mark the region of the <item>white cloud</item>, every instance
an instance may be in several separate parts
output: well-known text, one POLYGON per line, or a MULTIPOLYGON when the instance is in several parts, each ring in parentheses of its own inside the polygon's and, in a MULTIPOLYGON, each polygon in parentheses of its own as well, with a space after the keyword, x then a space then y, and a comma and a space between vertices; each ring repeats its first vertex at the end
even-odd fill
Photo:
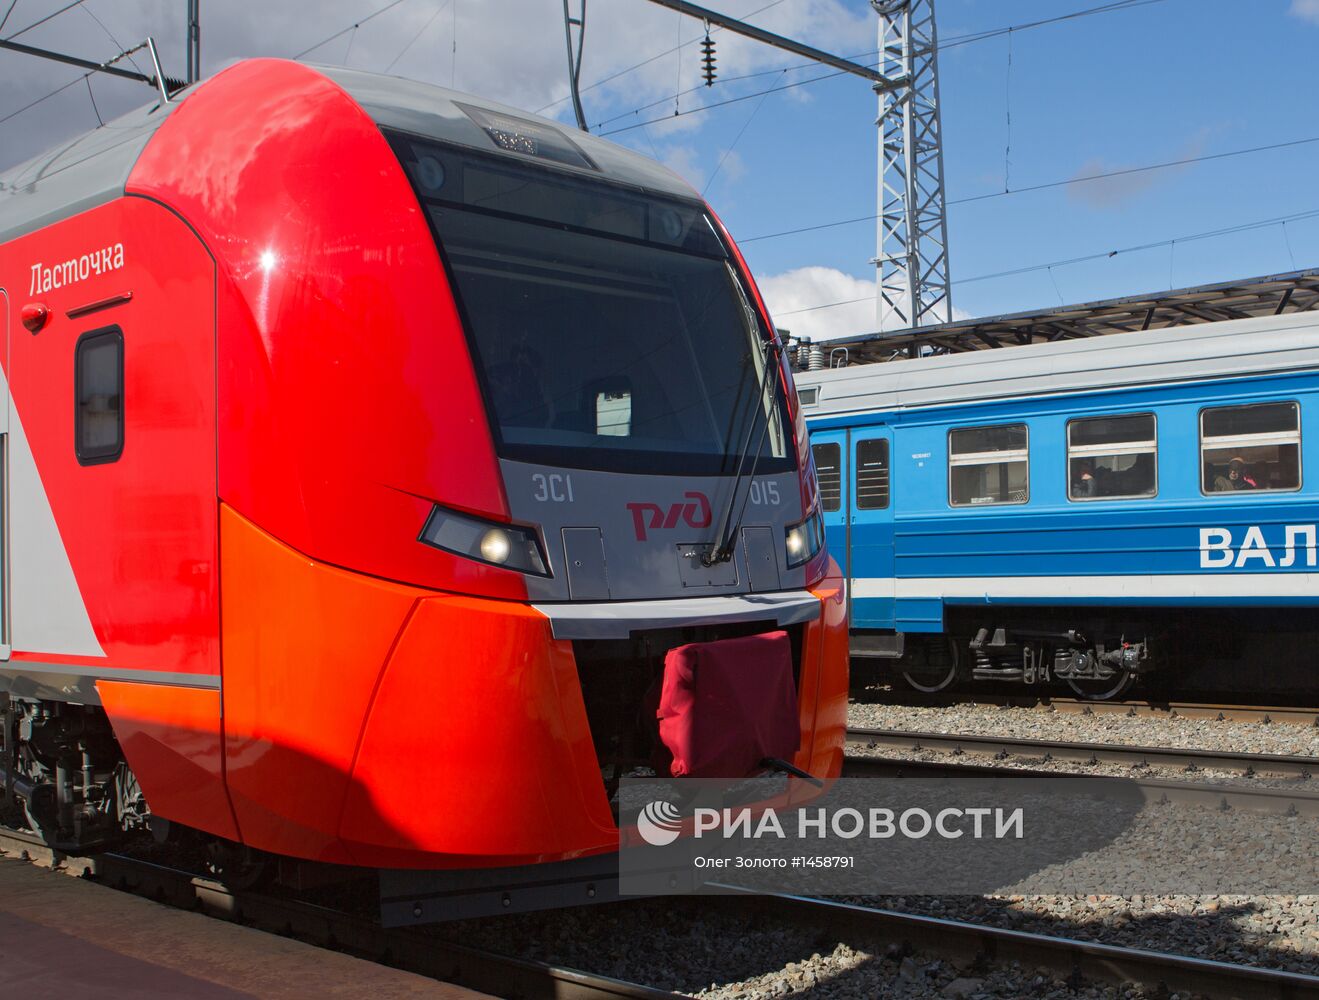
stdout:
POLYGON ((1293 16, 1319 25, 1319 0, 1293 0, 1288 12, 1293 16))
POLYGON ((694 188, 699 190, 703 187, 707 170, 698 162, 700 154, 693 146, 673 146, 659 149, 659 161, 683 178, 694 188))
MULTIPOLYGON (((814 265, 756 279, 775 325, 789 330, 794 337, 807 337, 816 341, 829 340, 876 332, 880 330, 892 331, 909 326, 890 310, 886 310, 881 324, 876 322, 876 285, 874 277, 857 277, 834 268, 814 265)), ((971 318, 965 310, 953 308, 954 321, 971 318)))
MULTIPOLYGON (((409 0, 307 54, 306 59, 382 72, 415 40, 391 72, 456 88, 519 107, 570 118, 561 5, 549 0, 447 0, 409 0)), ((699 48, 693 43, 669 54, 678 41, 694 43, 705 31, 699 22, 640 0, 591 4, 586 34, 582 78, 587 86, 636 65, 641 66, 582 94, 589 123, 620 115, 611 129, 653 119, 652 136, 656 141, 701 129, 719 114, 672 116, 674 90, 700 89, 679 99, 684 109, 758 87, 760 80, 725 85, 729 77, 800 62, 787 53, 724 31, 714 31, 720 80, 710 91, 700 85, 699 48), (632 111, 652 102, 660 103, 633 116, 632 111)), ((208 74, 234 59, 252 56, 291 56, 363 18, 362 0, 234 0, 202 6, 202 56, 208 74)), ((870 50, 875 46, 875 18, 868 4, 847 0, 793 0, 751 18, 754 23, 825 49, 846 54, 870 50)), ((149 34, 155 37, 168 73, 183 75, 183 5, 154 0, 122 0, 99 7, 98 15, 120 45, 132 45, 149 34)), ((96 123, 84 87, 77 87, 15 120, 0 151, 0 170, 96 123)), ((90 57, 109 58, 119 48, 82 9, 72 9, 25 35, 24 42, 90 57)), ((16 55, 0 62, 0 116, 77 77, 77 71, 16 55)), ((101 114, 108 119, 147 101, 150 95, 142 86, 98 78, 95 84, 101 114)), ((6 34, 58 9, 58 0, 20 2, 6 34)), ((763 5, 763 0, 710 0, 711 5, 739 17, 763 5)))
POLYGON ((820 266, 808 266, 756 279, 775 324, 791 331, 793 336, 822 340, 872 332, 876 329, 875 280, 855 277, 837 269, 820 266), (836 302, 846 304, 822 308, 813 307, 836 302))
POLYGON ((725 153, 720 154, 722 159, 722 165, 720 169, 719 178, 730 181, 738 181, 746 175, 747 169, 745 161, 735 150, 729 150, 725 153))

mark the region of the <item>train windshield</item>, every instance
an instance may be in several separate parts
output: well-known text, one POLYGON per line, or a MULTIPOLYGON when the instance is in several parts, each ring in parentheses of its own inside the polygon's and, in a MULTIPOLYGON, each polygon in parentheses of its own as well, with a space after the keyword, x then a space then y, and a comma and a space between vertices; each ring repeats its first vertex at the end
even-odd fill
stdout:
POLYGON ((786 412, 774 377, 761 397, 766 360, 764 331, 718 235, 700 204, 672 201, 532 165, 525 166, 407 137, 391 138, 430 216, 450 275, 492 416, 500 454, 505 458, 570 467, 673 474, 728 474, 744 447, 753 456, 759 446, 758 474, 791 469, 786 412))

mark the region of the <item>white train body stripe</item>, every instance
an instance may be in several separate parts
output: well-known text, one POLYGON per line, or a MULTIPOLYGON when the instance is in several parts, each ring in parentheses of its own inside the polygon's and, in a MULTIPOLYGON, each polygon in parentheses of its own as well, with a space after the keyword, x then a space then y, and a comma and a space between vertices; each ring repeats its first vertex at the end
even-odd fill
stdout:
POLYGON ((1083 576, 987 577, 961 578, 857 578, 852 580, 851 596, 855 598, 998 599, 1090 598, 1153 599, 1186 598, 1284 598, 1319 597, 1319 573, 1298 573, 1243 573, 1083 576))
POLYGON ((96 657, 106 656, 93 628, 17 410, 9 397, 6 376, 0 371, 0 400, 9 399, 8 469, 10 585, 10 645, 16 651, 96 657))

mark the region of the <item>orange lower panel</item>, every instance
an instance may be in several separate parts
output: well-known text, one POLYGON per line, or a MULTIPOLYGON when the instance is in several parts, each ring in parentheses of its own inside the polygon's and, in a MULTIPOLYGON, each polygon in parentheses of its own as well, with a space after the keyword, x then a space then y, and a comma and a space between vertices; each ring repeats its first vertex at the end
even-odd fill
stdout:
POLYGON ((418 598, 427 592, 316 563, 275 539, 225 505, 220 519, 225 745, 229 793, 245 842, 264 850, 332 862, 352 862, 336 837, 354 757, 371 697, 394 643, 418 598))
POLYGON ((388 666, 367 723, 344 815, 342 835, 359 865, 423 867, 506 865, 558 859, 616 848, 618 842, 592 742, 570 643, 552 640, 548 621, 532 608, 512 602, 441 596, 421 600, 388 666))
MULTIPOLYGON (((244 842, 266 851, 364 866, 430 868, 510 865, 563 859, 617 848, 618 839, 593 745, 570 643, 552 639, 548 619, 524 603, 434 593, 378 580, 308 560, 226 507, 221 510, 224 748, 230 799, 244 842)), ((840 771, 846 726, 847 634, 841 581, 835 567, 817 589, 823 616, 807 626, 803 644, 801 721, 803 737, 796 763, 828 778, 840 771)))
POLYGON ((220 691, 159 685, 99 680, 96 689, 130 768, 138 780, 154 815, 234 840, 240 837, 224 790, 220 691))
POLYGON ((828 575, 811 590, 821 601, 821 617, 807 626, 803 647, 817 649, 818 667, 815 691, 803 691, 803 701, 814 706, 814 724, 811 745, 809 770, 819 777, 834 778, 841 773, 846 742, 847 712, 849 684, 849 641, 844 582, 837 564, 830 558, 828 575))

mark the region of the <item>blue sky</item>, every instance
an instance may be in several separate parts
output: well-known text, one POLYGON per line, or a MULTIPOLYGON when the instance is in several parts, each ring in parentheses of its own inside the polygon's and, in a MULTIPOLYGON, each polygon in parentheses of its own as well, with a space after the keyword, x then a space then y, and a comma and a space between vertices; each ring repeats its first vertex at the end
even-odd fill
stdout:
MULTIPOLYGON (((1004 189, 1009 97, 1012 118, 1010 184, 1015 189, 1105 171, 1319 136, 1319 123, 1298 112, 1319 88, 1319 0, 1155 0, 1144 5, 1011 33, 1011 79, 1006 36, 948 48, 940 63, 948 199, 998 193, 1004 189)), ((610 137, 674 166, 707 195, 745 251, 782 325, 821 337, 874 329, 874 310, 868 303, 797 313, 804 307, 868 295, 873 288, 874 223, 867 222, 772 239, 757 236, 875 213, 876 178, 875 98, 864 80, 841 77, 671 119, 676 89, 682 111, 822 73, 819 67, 776 73, 801 59, 719 34, 720 81, 701 88, 696 45, 668 51, 703 34, 701 25, 639 0, 589 0, 584 81, 589 84, 650 61, 585 93, 588 122, 617 118, 596 132, 667 117, 610 137), (750 71, 767 74, 740 82, 729 78, 750 71)), ((1152 243, 1319 208, 1309 177, 1319 154, 1318 143, 949 206, 951 262, 957 315, 989 315, 1319 265, 1319 217, 1004 278, 968 280, 1011 269, 1152 243)), ((289 55, 356 22, 362 24, 315 50, 309 57, 425 79, 566 117, 564 57, 560 0, 405 0, 366 23, 388 0, 286 0, 282 3, 203 1, 203 55, 207 73, 243 54, 289 55)), ((100 59, 114 53, 110 35, 126 45, 153 33, 175 72, 182 68, 181 1, 86 0, 87 11, 73 9, 24 35, 22 40, 100 59)), ((709 5, 790 35, 853 56, 875 49, 875 18, 866 0, 707 0, 709 5)), ((81 85, 0 125, 0 168, 96 122, 81 85)), ((936 0, 941 40, 1099 6, 1103 0, 936 0)), ((0 118, 79 74, 72 70, 0 52, 0 118)), ((150 97, 133 85, 97 80, 97 103, 105 117, 150 97)), ((19 0, 1 37, 63 6, 58 0, 19 0)))
MULTIPOLYGON (((1285 0, 1260 0, 1249 8, 1216 0, 1166 0, 1160 3, 1012 33, 1010 183, 1015 187, 1319 135, 1319 123, 1296 111, 1318 87, 1319 4, 1295 9, 1285 0)), ((948 207, 954 282, 1024 266, 1161 241, 1319 207, 1319 194, 1309 182, 1319 155, 1319 143, 948 207)), ((746 173, 715 178, 708 195, 738 238, 874 213, 874 102, 863 81, 844 78, 811 85, 808 103, 785 94, 771 95, 736 147, 746 173)), ((954 284, 954 303, 959 314, 988 315, 1319 265, 1319 221, 1315 218, 1251 231, 1004 278, 954 284)), ((940 64, 948 200, 1003 191, 1009 91, 1006 36, 946 50, 940 64)), ((863 223, 743 245, 753 269, 763 277, 783 274, 808 262, 869 280, 875 237, 873 223, 863 223)), ((1094 0, 1034 2, 1027 0, 938 0, 940 37, 947 38, 1095 6, 1094 0)), ((705 129, 715 144, 729 142, 750 114, 745 104, 712 113, 705 129)))

